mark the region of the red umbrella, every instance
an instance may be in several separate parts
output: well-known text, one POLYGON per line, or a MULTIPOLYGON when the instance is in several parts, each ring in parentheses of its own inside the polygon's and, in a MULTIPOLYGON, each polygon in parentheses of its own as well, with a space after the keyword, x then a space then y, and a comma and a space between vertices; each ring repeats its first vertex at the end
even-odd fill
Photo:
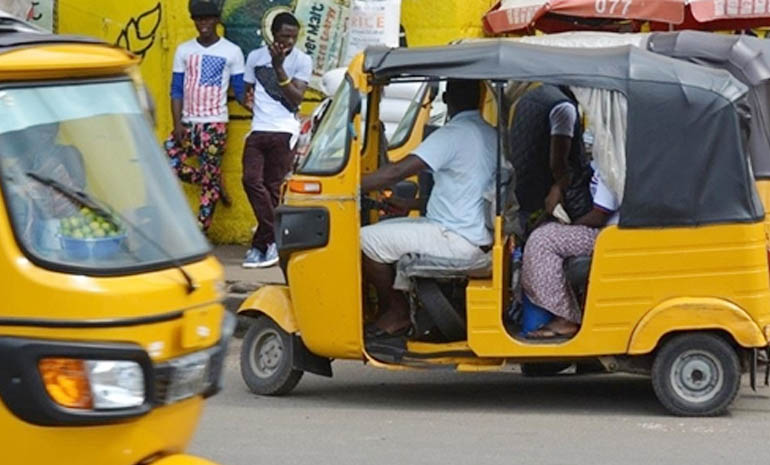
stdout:
POLYGON ((501 0, 484 16, 484 25, 488 33, 526 32, 538 29, 548 33, 579 29, 638 29, 642 22, 651 22, 653 29, 744 29, 770 25, 770 0, 501 0))

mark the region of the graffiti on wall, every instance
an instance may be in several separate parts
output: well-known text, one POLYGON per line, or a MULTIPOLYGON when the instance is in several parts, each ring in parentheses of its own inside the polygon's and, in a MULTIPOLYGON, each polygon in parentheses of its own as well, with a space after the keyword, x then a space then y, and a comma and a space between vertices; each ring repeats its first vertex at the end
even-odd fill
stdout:
POLYGON ((151 9, 131 18, 126 25, 121 31, 116 41, 116 45, 120 46, 130 51, 139 56, 143 59, 155 43, 156 38, 162 19, 162 6, 159 1, 156 6, 151 9))
POLYGON ((37 25, 42 28, 51 31, 53 27, 55 0, 0 0, 0 9, 22 19, 37 25))
POLYGON ((263 27, 268 19, 281 9, 290 11, 294 10, 294 0, 224 0, 222 7, 222 21, 225 25, 226 37, 240 47, 245 55, 264 44, 263 34, 267 28, 263 27))

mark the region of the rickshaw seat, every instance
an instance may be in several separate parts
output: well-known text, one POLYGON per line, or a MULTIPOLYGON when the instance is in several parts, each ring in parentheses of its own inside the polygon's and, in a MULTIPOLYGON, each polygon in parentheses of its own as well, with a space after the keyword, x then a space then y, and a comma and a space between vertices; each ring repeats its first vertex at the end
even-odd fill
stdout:
POLYGON ((484 279, 492 276, 492 255, 488 253, 479 258, 473 259, 452 259, 416 254, 407 254, 396 263, 396 276, 394 284, 394 289, 405 291, 411 290, 412 280, 416 278, 449 279, 484 279))
POLYGON ((589 276, 592 259, 592 256, 576 256, 566 259, 563 266, 564 266, 565 275, 568 283, 580 301, 585 294, 589 276))

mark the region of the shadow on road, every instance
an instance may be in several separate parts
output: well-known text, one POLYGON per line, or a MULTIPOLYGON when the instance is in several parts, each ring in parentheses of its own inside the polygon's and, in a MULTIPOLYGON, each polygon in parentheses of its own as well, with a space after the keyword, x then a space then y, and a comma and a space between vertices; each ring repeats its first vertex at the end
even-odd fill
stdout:
POLYGON ((360 373, 352 380, 329 380, 306 375, 294 392, 285 397, 277 398, 255 396, 248 392, 241 380, 232 380, 231 389, 241 390, 253 399, 270 403, 270 407, 278 409, 324 408, 406 410, 426 412, 444 410, 550 413, 594 414, 599 413, 626 415, 630 414, 655 415, 664 413, 647 378, 621 375, 586 376, 564 375, 547 378, 526 378, 517 374, 399 373, 381 372, 372 377, 372 370, 359 369, 360 373))

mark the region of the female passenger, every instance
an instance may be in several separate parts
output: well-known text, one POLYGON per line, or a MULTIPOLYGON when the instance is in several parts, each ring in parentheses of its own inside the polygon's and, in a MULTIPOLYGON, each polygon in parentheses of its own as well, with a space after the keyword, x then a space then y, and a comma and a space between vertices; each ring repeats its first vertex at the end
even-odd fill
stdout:
POLYGON ((528 333, 526 337, 534 339, 570 338, 578 332, 582 318, 581 310, 576 298, 566 280, 563 265, 565 259, 575 256, 591 255, 598 235, 602 227, 617 223, 619 204, 616 197, 601 178, 598 171, 594 171, 590 186, 591 194, 593 198, 593 209, 570 224, 563 224, 559 222, 549 222, 534 230, 526 243, 523 256, 522 285, 523 291, 532 303, 549 311, 555 316, 550 322, 538 330, 528 333))

